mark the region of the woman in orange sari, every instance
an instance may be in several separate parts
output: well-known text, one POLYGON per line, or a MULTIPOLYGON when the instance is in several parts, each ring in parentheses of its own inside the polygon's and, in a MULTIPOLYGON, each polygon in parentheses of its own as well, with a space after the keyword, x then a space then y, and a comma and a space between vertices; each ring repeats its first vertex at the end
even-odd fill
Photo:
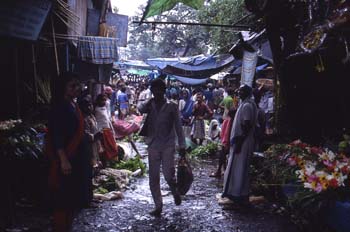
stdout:
POLYGON ((66 73, 60 76, 56 81, 53 87, 52 107, 49 120, 49 129, 46 146, 46 151, 50 160, 49 181, 50 193, 52 198, 53 214, 53 225, 54 231, 59 231, 61 232, 70 231, 73 219, 73 213, 77 210, 88 205, 92 198, 90 193, 92 173, 91 160, 86 149, 88 141, 84 134, 84 120, 81 112, 75 101, 80 93, 80 84, 74 75, 66 73))

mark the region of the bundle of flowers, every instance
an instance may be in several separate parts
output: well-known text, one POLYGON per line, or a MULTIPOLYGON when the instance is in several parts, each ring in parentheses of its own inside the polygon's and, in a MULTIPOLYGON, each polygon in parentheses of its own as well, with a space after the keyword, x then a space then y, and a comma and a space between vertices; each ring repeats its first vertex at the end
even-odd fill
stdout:
MULTIPOLYGON (((298 140, 285 147, 288 149, 283 158, 284 158, 290 167, 297 167, 295 173, 300 181, 303 183, 304 188, 312 190, 319 193, 330 188, 334 189, 336 188, 345 186, 350 173, 350 159, 343 154, 339 154, 327 149, 319 147, 313 147, 298 140)), ((350 186, 348 182, 346 186, 350 186)))
MULTIPOLYGON (((350 159, 342 152, 336 152, 326 148, 313 146, 300 141, 300 139, 288 144, 279 144, 271 146, 265 153, 266 157, 262 164, 269 167, 267 172, 270 176, 264 176, 266 186, 275 186, 281 188, 287 201, 283 201, 286 205, 294 221, 301 226, 309 226, 309 225, 322 227, 324 225, 319 222, 319 218, 326 216, 325 212, 333 207, 334 203, 338 201, 348 201, 350 194, 350 159), (284 191, 289 189, 289 193, 284 191)), ((320 231, 316 229, 312 231, 320 231)))

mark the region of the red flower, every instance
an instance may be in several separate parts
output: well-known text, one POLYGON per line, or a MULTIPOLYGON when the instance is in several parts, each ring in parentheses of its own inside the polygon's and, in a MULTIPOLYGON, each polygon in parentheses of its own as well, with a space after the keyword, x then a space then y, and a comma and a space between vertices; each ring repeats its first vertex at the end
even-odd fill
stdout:
POLYGON ((309 146, 307 145, 309 144, 304 143, 300 143, 298 146, 303 149, 304 149, 309 146))
POLYGON ((333 178, 333 180, 332 178, 329 182, 329 186, 334 188, 338 187, 338 181, 337 180, 333 178))
POLYGON ((334 166, 327 166, 327 170, 331 172, 335 171, 334 170, 334 166))
POLYGON ((321 148, 317 147, 311 147, 311 153, 314 154, 321 154, 323 152, 321 148))
POLYGON ((348 166, 345 166, 341 168, 341 172, 344 173, 348 173, 349 171, 349 170, 348 166))

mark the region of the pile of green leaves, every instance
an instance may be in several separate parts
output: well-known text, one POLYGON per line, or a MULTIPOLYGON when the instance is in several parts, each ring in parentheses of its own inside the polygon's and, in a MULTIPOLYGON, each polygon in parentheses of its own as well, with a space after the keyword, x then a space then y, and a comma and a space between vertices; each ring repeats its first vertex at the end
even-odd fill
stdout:
POLYGON ((135 141, 144 142, 144 137, 139 135, 138 133, 134 133, 132 136, 132 140, 135 141))
POLYGON ((104 194, 109 192, 114 191, 117 189, 116 181, 114 177, 112 176, 108 176, 108 177, 100 182, 98 187, 95 187, 94 192, 95 193, 104 194))
POLYGON ((135 158, 132 158, 125 161, 122 160, 114 165, 114 168, 117 169, 125 169, 129 170, 133 172, 139 169, 141 169, 143 175, 144 174, 146 173, 146 166, 143 162, 140 156, 136 156, 135 158))
POLYGON ((278 192, 281 187, 286 184, 293 183, 297 182, 297 177, 295 173, 297 167, 293 167, 287 164, 284 159, 284 156, 289 156, 285 152, 287 148, 285 144, 277 144, 270 147, 265 153, 265 158, 261 159, 257 162, 253 162, 251 170, 253 177, 254 182, 253 185, 258 186, 262 189, 268 190, 274 189, 274 194, 269 196, 273 196, 278 197, 279 193, 278 192))
POLYGON ((189 156, 192 157, 205 157, 215 155, 219 148, 219 144, 214 142, 211 142, 204 146, 199 146, 190 152, 189 156))
POLYGON ((93 193, 104 194, 105 194, 109 192, 108 190, 103 187, 99 187, 93 191, 95 192, 93 193))

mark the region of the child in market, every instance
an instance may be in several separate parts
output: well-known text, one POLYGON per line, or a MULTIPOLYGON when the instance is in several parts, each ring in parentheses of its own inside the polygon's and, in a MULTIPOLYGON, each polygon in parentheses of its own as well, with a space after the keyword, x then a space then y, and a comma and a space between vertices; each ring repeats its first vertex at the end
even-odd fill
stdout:
POLYGON ((218 168, 216 172, 210 174, 210 177, 221 178, 222 174, 222 167, 224 172, 226 168, 227 156, 229 152, 230 146, 230 134, 232 126, 236 111, 233 107, 232 109, 230 109, 228 113, 228 117, 223 121, 221 128, 220 136, 221 142, 221 147, 222 147, 220 152, 219 163, 218 168))
POLYGON ((101 144, 100 140, 102 135, 101 132, 99 132, 96 119, 93 113, 93 106, 90 95, 86 95, 86 96, 82 98, 79 102, 79 106, 83 114, 84 118, 84 134, 86 135, 89 142, 89 149, 92 159, 92 164, 94 168, 98 168, 101 164, 99 157, 99 150, 101 150, 101 144))
POLYGON ((88 95, 79 100, 79 108, 81 109, 84 119, 84 135, 88 141, 87 144, 86 150, 88 154, 85 154, 91 157, 91 167, 93 167, 93 170, 89 170, 89 180, 87 184, 88 186, 88 193, 90 201, 86 207, 94 208, 98 207, 93 200, 93 193, 92 180, 94 173, 98 168, 102 166, 99 157, 99 151, 101 147, 100 139, 101 137, 101 132, 98 131, 97 124, 95 117, 93 114, 93 106, 91 102, 91 97, 92 96, 88 95))
POLYGON ((192 111, 193 117, 193 122, 191 134, 191 139, 193 143, 197 144, 197 139, 199 139, 199 144, 197 145, 202 145, 203 141, 205 137, 205 126, 204 119, 209 119, 212 117, 213 113, 209 107, 204 103, 203 98, 203 94, 200 92, 198 92, 196 98, 196 102, 193 108, 193 113, 192 111))
POLYGON ((220 135, 221 129, 220 129, 218 120, 214 119, 210 122, 208 133, 208 140, 212 142, 219 142, 220 140, 220 135))
POLYGON ((95 112, 95 117, 96 117, 98 132, 99 130, 102 134, 102 146, 104 151, 103 151, 101 155, 102 155, 103 161, 114 160, 118 159, 117 155, 118 149, 115 138, 116 137, 112 123, 110 118, 108 115, 106 104, 106 96, 103 94, 99 94, 96 99, 95 112))

